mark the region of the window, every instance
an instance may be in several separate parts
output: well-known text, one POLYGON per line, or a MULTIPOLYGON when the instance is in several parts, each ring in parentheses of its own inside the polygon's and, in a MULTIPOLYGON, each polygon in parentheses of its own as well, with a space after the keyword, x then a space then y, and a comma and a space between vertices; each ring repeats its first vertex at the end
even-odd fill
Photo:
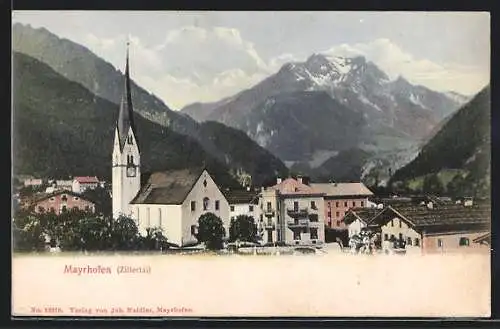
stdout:
POLYGON ((195 225, 191 225, 191 235, 196 235, 197 233, 197 226, 195 225))
POLYGON ((127 143, 133 145, 133 139, 131 135, 129 135, 127 139, 127 143))
POLYGON ((336 226, 340 226, 340 222, 338 219, 336 222, 336 226))
POLYGON ((271 203, 272 202, 267 202, 267 211, 271 211, 272 208, 271 203))
POLYGON ((234 208, 235 210, 234 205, 231 205, 230 207, 230 211, 233 212, 234 212, 234 208))
POLYGON ((260 214, 260 222, 264 221, 263 220, 263 216, 264 215, 260 214))
POLYGON ((90 210, 90 208, 87 204, 87 206, 85 206, 85 210, 88 211, 90 210))
POLYGON ((61 212, 66 212, 67 210, 67 208, 64 204, 61 209, 63 211, 61 212))
POLYGON ((54 207, 50 207, 50 211, 53 212, 55 212, 55 208, 54 207))
POLYGON ((311 228, 310 231, 310 239, 318 239, 318 229, 316 228, 311 228))
POLYGON ((294 201, 294 210, 297 211, 298 211, 299 205, 297 201, 294 201))
POLYGON ((331 211, 328 211, 327 216, 330 220, 331 217, 331 211))
POLYGON ((312 209, 316 209, 316 206, 315 201, 311 201, 311 207, 312 209))
POLYGON ((408 237, 407 240, 407 245, 410 246, 412 245, 412 241, 411 237, 408 237))
POLYGON ((402 233, 399 233, 399 241, 403 241, 403 237, 402 233))
POLYGON ((219 206, 220 204, 219 200, 216 200, 215 203, 215 210, 219 210, 219 206))
POLYGON ((352 203, 353 207, 356 207, 356 202, 354 200, 352 203))
POLYGON ((400 218, 399 221, 399 228, 402 228, 402 222, 400 218))
POLYGON ((54 202, 55 200, 54 196, 53 198, 52 196, 50 199, 51 202, 54 202))
POLYGON ((205 179, 203 182, 204 187, 208 186, 207 185, 207 181, 205 179))
POLYGON ((415 246, 419 246, 420 244, 419 238, 415 238, 415 243, 414 244, 415 246))
POLYGON ((205 210, 205 211, 209 209, 209 199, 210 198, 206 197, 203 200, 203 210, 205 210))
POLYGON ((394 221, 395 220, 391 219, 391 227, 394 227, 394 221))
POLYGON ((348 203, 346 200, 344 203, 344 207, 348 207, 348 203))
POLYGON ((300 232, 298 231, 294 231, 293 235, 293 239, 296 240, 300 240, 300 232))
POLYGON ((79 197, 74 197, 73 199, 74 201, 78 201, 79 199, 79 197))
POLYGON ((254 206, 253 205, 249 205, 249 212, 253 212, 254 210, 254 206))
POLYGON ((196 201, 191 201, 191 211, 195 211, 196 209, 196 201))
POLYGON ((340 212, 337 211, 336 213, 336 217, 340 217, 340 212))
POLYGON ((361 207, 364 207, 364 201, 361 201, 361 207))
POLYGON ((384 234, 384 241, 387 241, 388 239, 388 234, 384 234))
POLYGON ((67 197, 64 193, 61 198, 62 201, 66 202, 67 201, 67 197))
POLYGON ((38 208, 39 213, 40 212, 44 212, 44 207, 40 206, 38 208))
POLYGON ((162 227, 162 215, 161 208, 158 208, 158 226, 161 227, 162 227))
POLYGON ((459 246, 469 246, 469 239, 465 237, 461 237, 459 241, 459 246))
POLYGON ((328 208, 331 208, 331 203, 329 201, 327 204, 328 208))
POLYGON ((336 205, 336 207, 339 207, 339 202, 337 200, 336 205))
POLYGON ((278 214, 277 216, 277 222, 279 225, 280 222, 280 218, 278 214))
POLYGON ((439 248, 443 247, 443 241, 440 239, 438 239, 437 242, 438 247, 441 247, 439 248))
POLYGON ((396 237, 392 234, 391 233, 390 239, 392 242, 395 238, 396 237))

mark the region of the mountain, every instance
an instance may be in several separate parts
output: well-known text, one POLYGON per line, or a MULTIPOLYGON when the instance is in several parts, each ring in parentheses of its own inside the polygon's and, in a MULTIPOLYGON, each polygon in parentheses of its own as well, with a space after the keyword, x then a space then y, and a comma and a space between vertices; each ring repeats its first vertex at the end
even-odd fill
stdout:
MULTIPOLYGON (((68 80, 57 73, 45 64, 24 54, 13 52, 13 61, 13 154, 14 170, 16 174, 33 174, 47 177, 58 177, 78 175, 95 175, 110 180, 110 165, 115 126, 118 113, 118 105, 96 96, 79 84, 68 80)), ((232 168, 212 157, 193 139, 139 116, 135 117, 142 153, 142 171, 147 172, 171 168, 198 167, 205 164, 221 184, 236 187, 238 183, 233 176, 229 174, 232 168)), ((247 139, 239 139, 238 143, 244 147, 250 142, 249 149, 256 144, 247 139)), ((267 170, 268 163, 264 161, 267 170)), ((265 153, 261 158, 266 159, 265 153)), ((240 161, 247 161, 246 157, 240 161)))
POLYGON ((373 63, 361 56, 352 58, 330 57, 315 53, 304 62, 290 63, 284 64, 277 73, 265 79, 256 85, 222 101, 208 104, 194 104, 186 107, 180 111, 200 121, 207 120, 217 121, 246 132, 250 137, 282 159, 287 165, 293 165, 297 159, 317 165, 319 155, 337 152, 355 147, 370 153, 374 159, 380 160, 379 154, 383 153, 385 158, 387 152, 406 152, 428 135, 439 122, 452 113, 460 106, 459 102, 443 93, 436 92, 422 86, 414 86, 402 77, 392 80, 373 63), (313 131, 311 138, 304 138, 302 131, 313 131), (299 123, 292 118, 301 117, 299 123))
MULTIPOLYGON (((131 86, 132 97, 137 114, 164 127, 168 127, 170 131, 189 137, 198 143, 202 148, 204 152, 209 154, 219 162, 244 175, 251 175, 254 183, 258 184, 264 178, 262 165, 266 164, 266 175, 271 176, 279 173, 283 174, 288 170, 279 159, 249 139, 238 139, 241 143, 238 148, 225 148, 223 144, 216 145, 213 140, 229 140, 239 133, 234 129, 213 129, 213 124, 205 127, 188 116, 172 110, 159 99, 142 88, 132 81, 131 86), (260 160, 261 168, 251 161, 243 160, 241 150, 245 150, 245 156, 259 156, 264 158, 260 160)), ((16 23, 13 27, 12 38, 13 50, 30 56, 44 63, 65 78, 78 83, 90 91, 94 97, 99 97, 116 104, 121 100, 123 85, 123 74, 109 63, 100 58, 84 47, 69 40, 60 38, 43 28, 35 29, 29 26, 16 23)))
POLYGON ((447 182, 443 188, 450 194, 470 194, 483 196, 489 195, 490 177, 491 145, 490 128, 491 112, 490 87, 487 86, 451 117, 445 124, 421 150, 416 158, 395 173, 391 180, 392 185, 411 185, 412 181, 435 175, 442 175, 447 172, 447 182))

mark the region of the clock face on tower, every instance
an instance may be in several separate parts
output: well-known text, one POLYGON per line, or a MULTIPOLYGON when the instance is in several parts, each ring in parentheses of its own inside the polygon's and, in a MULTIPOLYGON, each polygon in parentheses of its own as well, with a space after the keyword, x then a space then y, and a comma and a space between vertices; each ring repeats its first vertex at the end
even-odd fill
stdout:
POLYGON ((127 167, 127 177, 135 177, 136 175, 136 167, 134 165, 130 165, 128 166, 127 167))

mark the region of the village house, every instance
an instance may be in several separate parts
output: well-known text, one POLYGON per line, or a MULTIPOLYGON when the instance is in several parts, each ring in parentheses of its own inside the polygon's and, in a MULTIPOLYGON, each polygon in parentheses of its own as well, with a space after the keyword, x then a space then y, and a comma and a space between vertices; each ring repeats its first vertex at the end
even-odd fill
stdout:
POLYGON ((27 187, 39 187, 43 185, 44 184, 44 180, 40 178, 29 178, 24 180, 24 186, 27 187))
POLYGON ((221 218, 228 238, 230 221, 230 208, 226 198, 208 172, 204 169, 181 169, 152 173, 135 198, 130 202, 128 215, 135 220, 141 234, 145 235, 148 228, 161 228, 171 244, 181 247, 198 243, 196 237, 199 219, 203 214, 211 212, 221 218))
POLYGON ((260 196, 260 207, 263 216, 259 219, 259 225, 264 228, 263 233, 263 243, 283 243, 291 245, 319 245, 325 242, 324 223, 324 208, 323 193, 316 190, 303 180, 303 176, 296 179, 292 178, 288 178, 284 180, 278 178, 275 185, 262 190, 260 196))
POLYGON ((374 194, 361 182, 357 183, 312 183, 311 187, 324 194, 324 210, 325 226, 326 226, 335 230, 346 230, 346 227, 342 220, 343 220, 344 216, 350 208, 369 207, 369 203, 368 198, 374 194))
MULTIPOLYGON (((370 213, 361 221, 363 226, 374 232, 379 233, 383 241, 396 239, 404 242, 407 250, 417 250, 424 253, 461 251, 482 248, 488 243, 481 244, 489 232, 491 219, 490 205, 486 203, 461 204, 443 203, 436 205, 431 202, 420 204, 412 204, 407 202, 385 207, 369 219, 370 213)), ((353 227, 348 231, 353 232, 357 230, 359 225, 357 220, 360 214, 353 210, 346 217, 345 223, 353 227)))
POLYGON ((95 203, 92 201, 82 196, 71 191, 65 190, 61 190, 51 194, 45 195, 33 201, 31 205, 36 213, 49 212, 53 212, 58 215, 62 213, 73 209, 77 209, 83 211, 95 212, 95 203))
POLYGON ((343 224, 347 227, 348 233, 348 238, 350 239, 355 235, 359 235, 363 229, 367 228, 369 223, 373 217, 382 211, 381 209, 373 208, 368 208, 351 208, 346 214, 343 219, 343 224))
POLYGON ((230 211, 229 215, 231 220, 236 218, 241 215, 248 216, 253 218, 256 224, 258 223, 261 214, 259 206, 259 197, 258 192, 248 189, 246 190, 223 189, 223 193, 229 205, 230 211))
POLYGON ((97 177, 93 176, 75 176, 72 182, 72 191, 75 193, 83 193, 85 190, 98 188, 97 187, 101 184, 97 177))

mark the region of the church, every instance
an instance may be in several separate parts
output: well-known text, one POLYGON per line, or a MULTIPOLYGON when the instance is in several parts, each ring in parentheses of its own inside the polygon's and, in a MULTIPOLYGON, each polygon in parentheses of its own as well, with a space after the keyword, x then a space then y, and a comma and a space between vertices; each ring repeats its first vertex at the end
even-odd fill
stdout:
POLYGON ((112 155, 112 197, 113 219, 123 215, 134 219, 141 234, 145 236, 147 228, 161 228, 170 243, 180 247, 198 243, 196 237, 198 220, 201 215, 208 212, 212 212, 223 220, 227 237, 229 230, 231 205, 208 172, 203 168, 172 170, 151 173, 145 184, 141 187, 141 152, 137 135, 137 129, 134 123, 134 113, 132 101, 129 66, 129 55, 127 48, 124 92, 120 105, 119 114, 115 131, 114 144, 112 155))

